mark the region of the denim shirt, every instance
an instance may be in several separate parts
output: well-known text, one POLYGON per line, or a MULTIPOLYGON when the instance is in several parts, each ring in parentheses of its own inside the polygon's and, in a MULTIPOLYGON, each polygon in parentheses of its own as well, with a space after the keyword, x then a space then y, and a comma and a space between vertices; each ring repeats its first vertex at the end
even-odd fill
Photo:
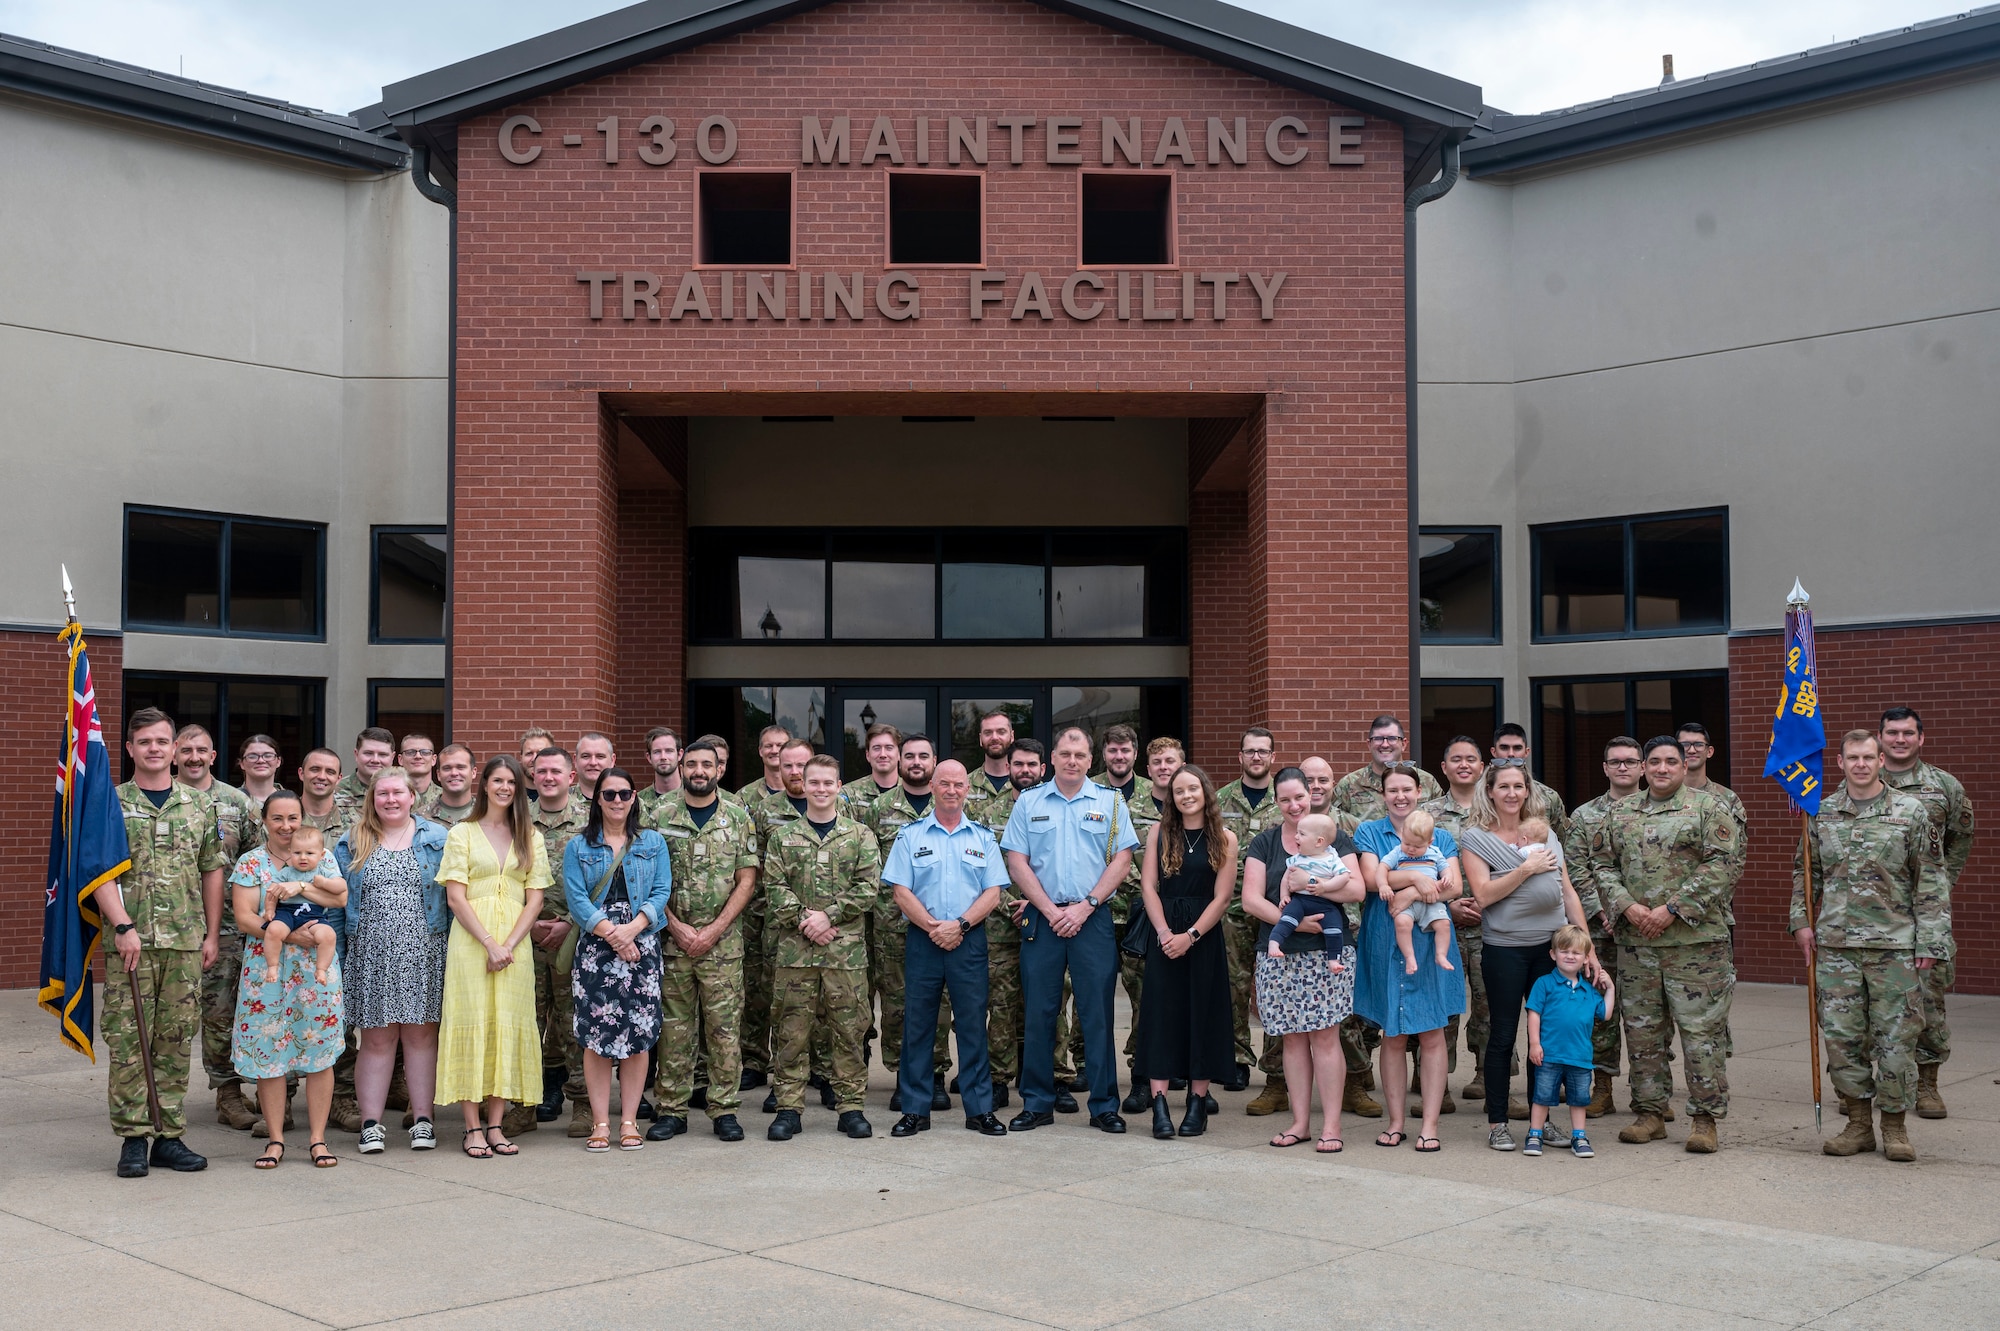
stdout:
MULTIPOLYGON (((448 931, 452 919, 445 888, 437 879, 447 833, 445 826, 417 816, 412 817, 416 828, 412 844, 424 878, 424 907, 427 925, 433 934, 442 934, 448 931)), ((358 919, 366 887, 368 865, 351 866, 350 832, 343 834, 334 847, 334 855, 348 884, 349 895, 346 908, 329 910, 327 919, 345 943, 346 921, 350 915, 358 919)))
MULTIPOLYGON (((644 913, 650 922, 646 934, 657 933, 664 923, 671 887, 671 867, 666 841, 658 831, 648 828, 640 830, 630 841, 623 864, 627 896, 636 915, 644 913)), ((589 934, 606 916, 602 906, 592 899, 592 894, 611 867, 615 853, 610 845, 591 842, 585 834, 572 837, 564 849, 562 876, 564 896, 576 929, 589 934)))

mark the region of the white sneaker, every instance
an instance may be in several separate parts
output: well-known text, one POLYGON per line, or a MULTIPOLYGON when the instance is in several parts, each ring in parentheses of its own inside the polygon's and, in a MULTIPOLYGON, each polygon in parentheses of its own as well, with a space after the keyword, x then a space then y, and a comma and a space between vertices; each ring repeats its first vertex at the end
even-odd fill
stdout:
POLYGON ((386 1129, 378 1122, 364 1125, 359 1136, 359 1151, 363 1155, 381 1153, 385 1148, 386 1129))
POLYGON ((414 1151, 426 1151, 434 1149, 436 1145, 434 1128, 431 1120, 427 1118, 417 1119, 409 1131, 410 1149, 414 1151))

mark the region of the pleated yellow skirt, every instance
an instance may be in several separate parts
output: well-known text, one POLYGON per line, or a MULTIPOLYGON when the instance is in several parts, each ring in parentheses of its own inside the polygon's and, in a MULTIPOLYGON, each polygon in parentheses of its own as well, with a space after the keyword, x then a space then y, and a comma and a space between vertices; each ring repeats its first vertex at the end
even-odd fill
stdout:
MULTIPOLYGON (((500 972, 488 971, 486 949, 455 919, 449 937, 435 1099, 440 1104, 496 1097, 532 1104, 542 1098, 540 1034, 537 1029, 532 944, 524 937, 511 964, 500 972)), ((506 895, 468 893, 469 904, 491 937, 504 941, 519 920, 522 904, 506 895)))

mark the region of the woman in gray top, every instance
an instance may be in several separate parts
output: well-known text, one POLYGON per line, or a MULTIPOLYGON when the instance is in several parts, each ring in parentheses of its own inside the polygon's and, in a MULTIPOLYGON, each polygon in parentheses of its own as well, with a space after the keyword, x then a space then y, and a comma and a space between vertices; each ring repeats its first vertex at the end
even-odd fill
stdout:
POLYGON ((1515 1145, 1508 1128, 1509 1078, 1523 1002, 1535 981, 1555 966, 1550 949, 1554 933, 1566 923, 1585 925, 1584 911, 1565 870, 1559 842, 1550 834, 1544 803, 1533 787, 1522 759, 1494 760, 1475 792, 1474 819, 1458 833, 1460 857, 1469 890, 1481 908, 1483 943, 1480 963, 1492 1019, 1483 1064, 1490 1147, 1511 1152, 1515 1145))

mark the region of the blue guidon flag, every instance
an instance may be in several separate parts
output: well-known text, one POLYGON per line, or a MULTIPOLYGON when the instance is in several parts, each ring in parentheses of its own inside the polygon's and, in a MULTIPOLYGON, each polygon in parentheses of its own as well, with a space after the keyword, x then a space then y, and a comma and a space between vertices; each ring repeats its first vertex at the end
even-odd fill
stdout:
POLYGON ((1773 718, 1771 740, 1763 775, 1777 780, 1784 788, 1795 810, 1809 816, 1817 815, 1821 803, 1825 733, 1817 695, 1813 618, 1803 588, 1795 582, 1785 621, 1784 650, 1784 686, 1773 718))
POLYGON ((98 714, 81 626, 72 620, 58 638, 68 649, 68 684, 49 857, 39 993, 40 1006, 58 1017, 60 1040, 94 1060, 94 1020, 89 969, 102 929, 93 893, 130 869, 129 847, 98 714))

